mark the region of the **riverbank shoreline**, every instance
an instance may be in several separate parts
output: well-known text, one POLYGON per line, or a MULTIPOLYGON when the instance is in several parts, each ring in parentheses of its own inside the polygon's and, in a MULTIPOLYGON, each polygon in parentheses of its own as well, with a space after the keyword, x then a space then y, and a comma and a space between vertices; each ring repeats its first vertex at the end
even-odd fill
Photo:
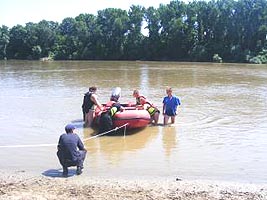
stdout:
POLYGON ((0 199, 10 200, 17 199, 29 200, 36 199, 47 199, 51 200, 58 199, 80 199, 125 199, 129 200, 144 199, 158 199, 207 200, 255 200, 253 199, 262 200, 267 199, 267 184, 246 184, 227 182, 205 181, 186 181, 177 179, 164 181, 146 180, 135 180, 110 178, 108 179, 101 177, 93 177, 93 178, 81 175, 79 176, 72 176, 67 178, 57 177, 49 177, 41 175, 30 175, 23 171, 11 172, 0 171, 0 199))

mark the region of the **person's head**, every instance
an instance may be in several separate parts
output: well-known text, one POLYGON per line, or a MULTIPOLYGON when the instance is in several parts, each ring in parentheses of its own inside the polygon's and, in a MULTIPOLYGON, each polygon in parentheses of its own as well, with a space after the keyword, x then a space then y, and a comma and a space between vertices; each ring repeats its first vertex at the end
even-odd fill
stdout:
POLYGON ((118 102, 119 98, 120 97, 115 95, 110 97, 110 101, 118 102))
POLYGON ((172 88, 170 87, 166 87, 166 92, 168 96, 172 95, 172 88))
POLYGON ((110 101, 113 101, 118 102, 119 99, 121 95, 121 88, 119 87, 115 87, 112 91, 110 99, 110 101))
POLYGON ((76 127, 72 124, 67 124, 65 127, 66 134, 67 133, 73 133, 73 131, 75 128, 76 127))
POLYGON ((96 92, 97 90, 98 89, 94 86, 90 87, 89 88, 89 92, 96 92))
POLYGON ((133 97, 137 98, 138 96, 139 98, 139 92, 136 88, 133 92, 133 97))

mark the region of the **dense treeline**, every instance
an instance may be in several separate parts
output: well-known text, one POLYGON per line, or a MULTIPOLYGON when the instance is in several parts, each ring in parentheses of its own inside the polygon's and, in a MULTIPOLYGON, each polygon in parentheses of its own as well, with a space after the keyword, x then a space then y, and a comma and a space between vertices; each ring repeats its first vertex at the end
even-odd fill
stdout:
POLYGON ((121 9, 111 8, 100 10, 96 16, 91 14, 81 14, 74 18, 66 18, 60 23, 44 20, 37 23, 28 23, 24 26, 18 25, 11 28, 4 26, 0 27, 0 59, 39 59, 43 57, 47 57, 59 60, 159 60, 182 61, 210 61, 267 63, 267 58, 267 9, 267 0, 229 0, 195 1, 188 3, 175 0, 166 5, 161 4, 157 9, 150 7, 146 9, 140 6, 132 5, 127 12, 121 9), (142 23, 146 24, 147 36, 142 33, 142 23))

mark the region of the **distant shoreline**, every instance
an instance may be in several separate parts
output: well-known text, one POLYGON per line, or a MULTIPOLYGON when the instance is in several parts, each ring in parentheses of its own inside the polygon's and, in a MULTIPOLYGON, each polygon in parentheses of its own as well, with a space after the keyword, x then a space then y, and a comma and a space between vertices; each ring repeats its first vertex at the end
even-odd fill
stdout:
POLYGON ((127 59, 129 60, 123 59, 108 60, 102 59, 83 59, 77 60, 59 59, 55 59, 47 57, 41 57, 43 58, 35 59, 0 59, 0 61, 13 61, 38 62, 50 63, 53 62, 127 62, 146 63, 170 63, 182 63, 189 64, 193 63, 206 64, 204 63, 212 64, 225 65, 229 64, 238 65, 252 65, 261 66, 261 64, 257 63, 236 62, 224 62, 220 63, 211 61, 200 61, 180 60, 135 60, 127 59))
POLYGON ((267 198, 267 184, 244 184, 228 182, 204 181, 181 181, 177 180, 169 181, 138 180, 108 179, 101 177, 88 178, 87 176, 74 176, 67 178, 63 178, 59 177, 55 178, 47 177, 41 175, 35 176, 30 175, 23 171, 19 171, 12 173, 7 173, 1 170, 0 181, 0 199, 83 199, 127 199, 131 200, 142 199, 178 199, 187 200, 196 199, 207 200, 222 199, 226 200, 228 199, 243 200, 252 199, 263 200, 267 198))

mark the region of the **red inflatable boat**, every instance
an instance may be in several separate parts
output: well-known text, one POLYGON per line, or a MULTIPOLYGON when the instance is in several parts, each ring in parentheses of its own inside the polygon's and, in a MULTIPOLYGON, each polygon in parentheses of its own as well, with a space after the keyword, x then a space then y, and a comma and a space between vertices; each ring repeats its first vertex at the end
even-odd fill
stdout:
MULTIPOLYGON (((113 123, 113 128, 124 126, 126 124, 127 124, 126 128, 129 130, 131 129, 142 128, 147 126, 150 122, 150 116, 148 112, 148 111, 141 109, 143 110, 139 110, 134 107, 128 107, 124 105, 122 106, 125 106, 123 111, 120 111, 115 114, 112 119, 113 123)), ((95 117, 95 121, 94 119, 96 125, 99 125, 98 121, 100 117, 101 113, 101 111, 97 109, 96 110, 95 117)))

